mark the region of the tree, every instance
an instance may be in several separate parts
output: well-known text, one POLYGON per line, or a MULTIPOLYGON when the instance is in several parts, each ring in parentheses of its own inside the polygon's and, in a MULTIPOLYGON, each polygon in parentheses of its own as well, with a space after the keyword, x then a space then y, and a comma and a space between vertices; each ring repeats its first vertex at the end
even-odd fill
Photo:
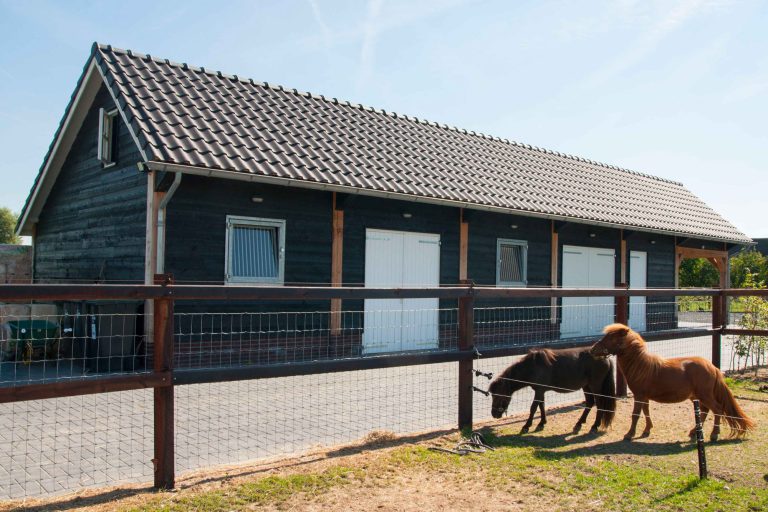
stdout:
POLYGON ((746 286, 748 280, 753 283, 764 282, 768 282, 768 258, 752 248, 740 251, 736 256, 732 257, 730 261, 731 271, 731 286, 735 288, 742 288, 746 286), (748 279, 750 273, 755 275, 748 279))
POLYGON ((718 287, 720 282, 720 278, 718 270, 705 258, 684 259, 680 265, 679 278, 679 283, 680 287, 700 287, 707 288, 718 287))
POLYGON ((13 213, 10 209, 4 207, 0 209, 0 244, 21 244, 21 239, 15 234, 15 230, 17 222, 17 215, 13 213))

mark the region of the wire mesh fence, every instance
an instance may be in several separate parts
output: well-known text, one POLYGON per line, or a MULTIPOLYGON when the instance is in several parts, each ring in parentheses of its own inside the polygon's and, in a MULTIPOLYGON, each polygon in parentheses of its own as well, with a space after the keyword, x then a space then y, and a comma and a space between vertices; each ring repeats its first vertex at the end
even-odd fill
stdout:
POLYGON ((144 314, 136 304, 67 304, 10 304, 0 305, 0 386, 40 383, 99 376, 143 372, 151 366, 151 355, 144 333, 144 314))
POLYGON ((14 499, 66 493, 80 488, 146 481, 152 477, 153 438, 152 390, 132 391, 0 404, 0 499, 14 499))
POLYGON ((454 428, 457 415, 457 365, 453 363, 434 364, 237 382, 189 385, 178 388, 176 400, 176 425, 177 467, 183 471, 225 464, 234 464, 256 459, 300 454, 309 450, 338 445, 364 439, 372 433, 403 434, 442 428, 454 428))
POLYGON ((386 309, 367 309, 363 311, 294 311, 264 312, 260 311, 175 313, 175 368, 210 368, 234 366, 284 364, 299 362, 352 358, 387 352, 449 350, 457 348, 457 308, 434 308, 402 309, 398 307, 386 309), (333 325, 334 315, 337 323, 333 325))
MULTIPOLYGON (((344 360, 356 363, 397 354, 447 354, 449 362, 319 373, 237 381, 187 384, 175 386, 175 462, 179 472, 300 453, 359 440, 378 430, 402 434, 455 426, 459 410, 460 357, 462 317, 460 309, 441 299, 439 307, 369 306, 353 310, 261 311, 257 303, 237 311, 185 310, 181 299, 173 316, 174 370, 192 376, 197 370, 213 369, 214 379, 227 380, 230 370, 240 367, 289 367, 299 363, 344 360)), ((0 404, 0 498, 14 498, 66 492, 83 487, 147 480, 153 473, 153 397, 149 389, 0 404)), ((112 304, 60 303, 53 309, 16 315, 31 323, 44 320, 54 325, 41 335, 30 335, 33 350, 6 356, 0 365, 0 386, 17 386, 119 374, 140 374, 153 369, 152 344, 147 342, 145 319, 140 303, 112 304)), ((617 300, 603 297, 571 297, 541 300, 535 305, 476 305, 473 310, 473 343, 480 353, 522 353, 529 347, 588 344, 596 341, 603 326, 618 319, 617 300)), ((649 342, 649 350, 665 357, 696 355, 712 359, 712 336, 685 336, 686 331, 712 327, 712 298, 665 296, 631 297, 628 302, 628 324, 644 334, 675 334, 678 338, 649 342)), ((742 355, 746 342, 759 347, 759 341, 734 334, 723 338, 721 358, 725 370, 762 361, 759 357, 742 355)), ((496 375, 522 356, 480 357, 472 362, 475 370, 496 375)), ((585 396, 581 392, 547 393, 547 406, 580 404, 585 396)), ((516 393, 507 412, 512 415, 529 411, 534 393, 529 389, 516 393)), ((471 400, 476 420, 491 418, 490 397, 475 393, 471 400)), ((28 346, 18 330, 3 335, 4 351, 28 346)), ((746 317, 743 306, 730 307, 731 325, 746 317)), ((487 390, 488 379, 475 375, 474 385, 487 390)))

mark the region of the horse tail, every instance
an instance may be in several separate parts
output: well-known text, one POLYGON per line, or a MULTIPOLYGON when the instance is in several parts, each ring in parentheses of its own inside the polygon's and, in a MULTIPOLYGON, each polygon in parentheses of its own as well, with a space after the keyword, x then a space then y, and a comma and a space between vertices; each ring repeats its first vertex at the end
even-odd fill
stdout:
POLYGON ((614 375, 614 366, 611 360, 609 370, 606 374, 601 385, 599 394, 595 395, 595 404, 598 410, 602 411, 601 424, 602 428, 608 428, 614 420, 617 402, 616 397, 616 385, 614 375))
POLYGON ((752 419, 747 416, 738 403, 726 383, 723 374, 717 369, 717 374, 714 392, 715 399, 722 409, 723 419, 731 429, 730 433, 730 437, 743 437, 750 430, 755 429, 756 423, 752 419))

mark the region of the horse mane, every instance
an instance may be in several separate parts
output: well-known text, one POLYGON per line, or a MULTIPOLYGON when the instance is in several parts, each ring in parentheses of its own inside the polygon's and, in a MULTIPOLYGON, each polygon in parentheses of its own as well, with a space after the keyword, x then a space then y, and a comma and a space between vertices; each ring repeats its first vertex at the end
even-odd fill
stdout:
POLYGON ((666 360, 660 356, 648 352, 646 343, 640 334, 623 324, 610 324, 604 328, 603 332, 607 335, 615 335, 620 336, 624 339, 626 343, 622 349, 621 357, 624 361, 623 370, 628 373, 627 377, 633 380, 643 380, 652 377, 658 369, 667 364, 666 360))
POLYGON ((546 366, 550 366, 556 361, 556 354, 550 349, 543 348, 541 349, 532 349, 521 359, 515 363, 509 366, 490 384, 489 389, 492 393, 505 394, 511 392, 512 388, 521 387, 514 377, 527 379, 527 376, 524 372, 521 376, 520 371, 525 372, 538 363, 546 366))
POLYGON ((556 359, 556 354, 550 349, 545 348, 541 349, 531 349, 526 355, 523 359, 523 361, 528 360, 532 362, 536 362, 538 361, 542 363, 546 366, 550 366, 554 363, 556 359))

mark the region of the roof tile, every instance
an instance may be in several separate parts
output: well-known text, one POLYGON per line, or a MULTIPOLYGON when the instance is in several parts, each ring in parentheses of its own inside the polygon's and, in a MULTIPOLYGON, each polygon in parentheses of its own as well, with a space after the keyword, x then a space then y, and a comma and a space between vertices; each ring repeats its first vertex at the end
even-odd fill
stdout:
POLYGON ((527 212, 728 241, 745 242, 751 240, 679 183, 567 155, 385 111, 271 85, 100 45, 95 55, 116 95, 126 100, 127 113, 161 162, 311 181, 428 198, 504 208, 521 213, 527 212))

